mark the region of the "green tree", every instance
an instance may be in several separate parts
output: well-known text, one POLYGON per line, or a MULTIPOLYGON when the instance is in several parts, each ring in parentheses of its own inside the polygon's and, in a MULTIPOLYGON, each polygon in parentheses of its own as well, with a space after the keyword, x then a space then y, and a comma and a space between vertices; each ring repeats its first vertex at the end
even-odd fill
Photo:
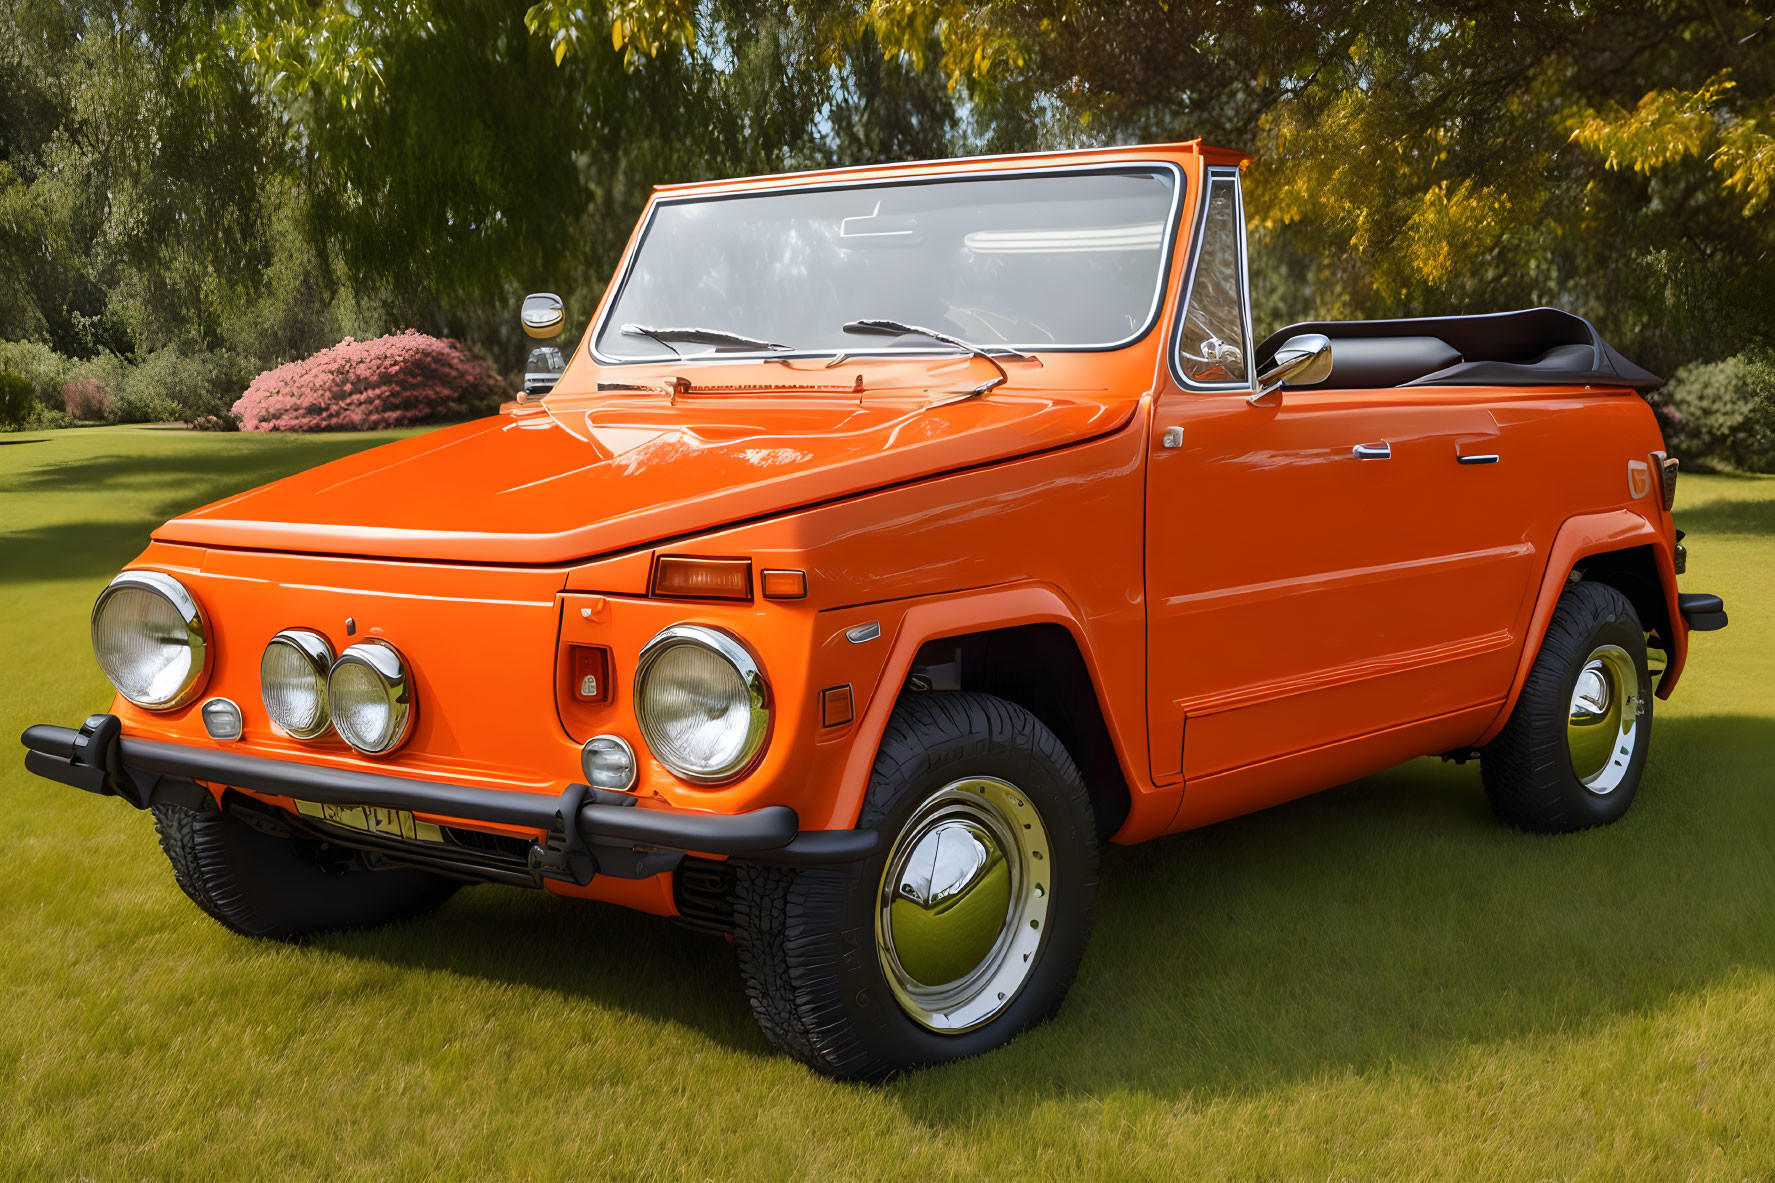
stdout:
POLYGON ((1484 0, 1396 5, 1357 0, 1233 6, 1202 0, 614 0, 263 0, 185 8, 152 1, 0 0, 0 337, 34 338, 75 356, 230 350, 257 365, 285 359, 344 335, 409 324, 471 340, 514 367, 523 355, 511 312, 522 290, 553 287, 589 311, 653 183, 888 159, 1199 137, 1250 150, 1254 295, 1262 327, 1314 316, 1410 315, 1554 303, 1590 316, 1633 357, 1661 372, 1738 357, 1771 342, 1766 308, 1775 306, 1775 71, 1772 0, 1605 0, 1527 8, 1484 0))
POLYGON ((102 348, 129 353, 140 344, 181 340, 207 348, 218 344, 227 308, 241 297, 241 283, 265 263, 260 180, 271 144, 267 117, 241 70, 218 67, 194 78, 189 64, 211 36, 212 10, 154 3, 110 6, 25 0, 7 5, 0 22, 0 243, 1 336, 43 338, 68 355, 87 356, 102 348))
POLYGON ((35 408, 32 382, 26 376, 0 370, 0 428, 16 428, 28 423, 35 408))
POLYGON ((1672 449, 1687 460, 1704 466, 1756 471, 1775 470, 1775 353, 1755 347, 1725 361, 1693 364, 1678 369, 1667 387, 1652 396, 1664 418, 1666 438, 1672 449))
MULTIPOLYGON (((976 143, 1007 149, 1202 137, 1254 153, 1249 193, 1261 309, 1277 317, 1401 315, 1557 303, 1589 315, 1654 369, 1728 356, 1768 334, 1764 310, 1775 297, 1775 220, 1761 216, 1775 173, 1769 142, 1772 63, 1768 46, 1775 9, 1765 0, 1730 7, 1716 0, 1526 6, 1481 2, 1397 5, 1351 0, 1232 7, 1205 0, 860 0, 814 6, 821 37, 844 46, 872 38, 890 59, 937 70, 961 99, 976 143)), ((663 2, 626 6, 614 39, 653 48, 688 36, 677 8, 663 2)))
POLYGON ((583 314, 599 295, 652 185, 662 182, 820 166, 851 160, 941 155, 949 149, 954 106, 941 77, 886 58, 869 38, 837 39, 776 5, 731 2, 702 7, 699 22, 682 6, 621 3, 608 11, 560 5, 513 5, 474 0, 423 0, 399 5, 332 3, 243 7, 223 33, 288 120, 292 147, 307 195, 310 233, 333 250, 352 279, 385 289, 395 321, 492 344, 510 364, 522 353, 512 311, 523 290, 558 289, 583 314))

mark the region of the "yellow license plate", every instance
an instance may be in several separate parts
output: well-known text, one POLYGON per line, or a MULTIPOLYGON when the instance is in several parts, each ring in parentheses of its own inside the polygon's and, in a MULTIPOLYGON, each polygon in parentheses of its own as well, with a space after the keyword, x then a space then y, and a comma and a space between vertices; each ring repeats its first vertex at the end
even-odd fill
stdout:
POLYGON ((445 840, 441 828, 435 824, 419 820, 409 811, 370 806, 317 803, 297 800, 296 805, 302 815, 330 824, 366 833, 400 839, 441 843, 445 840))

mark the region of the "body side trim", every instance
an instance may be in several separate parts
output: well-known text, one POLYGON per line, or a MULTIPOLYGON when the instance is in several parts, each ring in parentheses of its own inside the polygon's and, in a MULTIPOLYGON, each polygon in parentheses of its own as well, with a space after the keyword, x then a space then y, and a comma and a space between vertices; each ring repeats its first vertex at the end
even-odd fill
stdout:
POLYGON ((1316 672, 1308 676, 1270 681, 1231 692, 1194 699, 1176 700, 1177 709, 1193 719, 1259 703, 1273 702, 1311 692, 1354 684, 1395 673, 1449 663, 1491 652, 1508 646, 1514 640, 1508 631, 1502 630, 1447 644, 1383 655, 1316 672))
POLYGON ((1241 816, 1332 788, 1387 769, 1428 751, 1445 750, 1460 743, 1496 708, 1496 702, 1488 702, 1232 768, 1191 779, 1174 819, 1165 832, 1177 832, 1241 816))

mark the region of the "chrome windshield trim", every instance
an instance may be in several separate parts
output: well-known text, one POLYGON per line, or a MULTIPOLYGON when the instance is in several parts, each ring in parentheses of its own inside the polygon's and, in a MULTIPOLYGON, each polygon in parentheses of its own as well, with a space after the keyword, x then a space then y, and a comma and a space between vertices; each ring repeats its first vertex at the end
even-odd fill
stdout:
MULTIPOLYGON (((1147 163, 1135 153, 1186 152, 1199 155, 1198 148, 1200 141, 1170 141, 1089 148, 1066 148, 947 157, 922 160, 805 169, 727 179, 668 183, 654 186, 656 190, 669 195, 694 190, 705 190, 734 181, 763 182, 822 177, 837 178, 874 170, 899 170, 907 176, 921 175, 931 169, 954 165, 986 167, 1004 162, 1072 156, 1112 156, 1110 160, 1087 162, 1086 166, 1123 160, 1147 163)), ((990 171, 1010 171, 1002 168, 990 171)))
POLYGON ((587 354, 601 366, 722 363, 752 360, 784 361, 807 358, 832 358, 842 353, 851 358, 884 357, 953 356, 948 350, 882 348, 869 350, 833 348, 696 354, 680 357, 668 353, 642 358, 614 358, 598 352, 597 345, 628 282, 635 260, 651 232, 658 209, 667 205, 731 200, 766 195, 830 189, 868 190, 912 185, 1026 177, 1044 177, 1094 173, 1169 172, 1174 181, 1171 206, 1165 216, 1161 255, 1151 305, 1141 330, 1119 341, 1094 345, 1057 345, 1040 342, 992 343, 996 347, 1037 354, 1112 352, 1138 343, 1151 334, 1161 318, 1187 184, 1185 170, 1174 161, 1158 159, 1130 159, 1104 163, 1058 167, 1014 168, 974 172, 922 172, 894 178, 870 180, 840 179, 726 192, 658 195, 648 206, 643 224, 626 251, 618 275, 587 339, 587 354))

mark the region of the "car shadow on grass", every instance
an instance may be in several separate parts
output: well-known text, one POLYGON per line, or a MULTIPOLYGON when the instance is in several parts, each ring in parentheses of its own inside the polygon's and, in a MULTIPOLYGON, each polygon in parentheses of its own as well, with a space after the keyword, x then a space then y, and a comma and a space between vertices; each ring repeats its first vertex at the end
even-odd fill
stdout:
POLYGON ((94 580, 93 592, 147 546, 150 533, 164 521, 165 517, 55 525, 0 533, 0 571, 10 584, 69 579, 94 580))
MULTIPOLYGON (((254 440, 236 452, 209 448, 146 458, 140 455, 105 455, 27 469, 0 479, 0 495, 35 493, 41 496, 103 494, 115 497, 117 506, 135 511, 132 517, 77 522, 59 521, 0 532, 0 572, 9 583, 70 579, 106 580, 148 546, 150 533, 169 519, 199 507, 387 441, 293 436, 254 440)), ((206 445, 216 436, 197 436, 206 445)))
POLYGON ((1028 1107, 1060 1093, 1101 1096, 1127 1088, 1173 1099, 1195 1092, 1240 1096, 1323 1075, 1430 1064, 1458 1049, 1571 1034, 1718 982, 1739 969, 1775 967, 1775 804, 1766 767, 1775 750, 1775 719, 1743 717, 1659 719, 1646 779, 1630 814, 1613 826, 1574 836, 1515 833, 1491 818, 1476 769, 1422 761, 1277 809, 1136 848, 1111 848, 1104 861, 1098 925, 1082 974, 1058 1019, 1014 1044, 1015 1071, 984 1057, 894 1087, 910 1114, 938 1125, 972 1121, 985 1110, 1028 1107))
POLYGON ((568 899, 524 889, 483 886, 462 891, 434 915, 404 925, 362 932, 325 934, 310 939, 309 946, 412 969, 437 970, 556 993, 603 1008, 624 1011, 697 1030, 724 1047, 765 1055, 770 1047, 751 1019, 731 945, 718 937, 689 930, 667 919, 600 902, 568 899))
MULTIPOLYGON (((1288 805, 1151 844, 1106 850, 1096 930, 1079 980, 1057 1019, 985 1057, 904 1077, 888 1088, 913 1118, 938 1126, 972 1124, 998 1110, 1025 1110, 1061 1095, 1099 1097, 1130 1089, 1165 1097, 1248 1094, 1324 1074, 1428 1063, 1455 1048, 1571 1033, 1716 982, 1738 968, 1775 966, 1775 816, 1763 766, 1775 748, 1775 719, 1710 717, 1661 719, 1643 793, 1626 819, 1612 827, 1572 836, 1525 835, 1497 824, 1483 799, 1477 769, 1422 761, 1288 805)), ((377 961, 547 989, 696 1029, 726 1048, 771 1055, 751 1023, 731 949, 722 942, 622 908, 481 887, 460 896, 436 916, 397 929, 320 938, 323 948, 377 961)))
MULTIPOLYGON (((106 490, 123 487, 187 487, 221 491, 207 494, 213 500, 392 441, 384 436, 254 434, 229 437, 194 432, 188 439, 169 439, 154 453, 105 453, 57 463, 41 463, 4 479, 5 489, 22 492, 59 493, 106 490)), ((190 508, 189 497, 181 496, 180 501, 190 508)))

